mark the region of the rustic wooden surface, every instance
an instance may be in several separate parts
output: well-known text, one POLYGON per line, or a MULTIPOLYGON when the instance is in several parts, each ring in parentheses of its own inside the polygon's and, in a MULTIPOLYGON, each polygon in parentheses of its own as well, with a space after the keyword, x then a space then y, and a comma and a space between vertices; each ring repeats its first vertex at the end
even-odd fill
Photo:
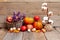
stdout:
POLYGON ((54 30, 50 32, 46 32, 45 35, 47 39, 48 40, 60 40, 60 33, 56 30, 54 30))
POLYGON ((4 40, 46 40, 44 34, 42 32, 38 33, 32 32, 26 32, 14 33, 9 33, 9 31, 3 39, 4 40))
POLYGON ((6 30, 2 29, 0 29, 0 40, 4 40, 3 39, 5 36, 7 32, 6 30))
POLYGON ((31 32, 25 32, 13 33, 8 32, 5 30, 1 30, 0 33, 0 40, 60 40, 60 28, 57 28, 52 31, 44 33, 40 32, 41 33, 31 32))
POLYGON ((42 17, 47 15, 42 11, 41 10, 41 5, 43 2, 47 2, 48 4, 49 11, 53 11, 54 12, 54 16, 53 16, 50 18, 54 20, 54 24, 53 25, 57 27, 58 25, 59 27, 54 30, 50 32, 43 33, 39 33, 29 32, 31 33, 27 32, 14 33, 10 33, 5 30, 1 29, 0 32, 0 40, 60 40, 60 0, 0 0, 0 27, 4 27, 5 26, 4 23, 7 16, 11 16, 13 13, 13 11, 18 11, 16 12, 21 11, 21 13, 26 13, 26 15, 30 16, 37 15, 41 16, 41 19, 44 18, 42 17))

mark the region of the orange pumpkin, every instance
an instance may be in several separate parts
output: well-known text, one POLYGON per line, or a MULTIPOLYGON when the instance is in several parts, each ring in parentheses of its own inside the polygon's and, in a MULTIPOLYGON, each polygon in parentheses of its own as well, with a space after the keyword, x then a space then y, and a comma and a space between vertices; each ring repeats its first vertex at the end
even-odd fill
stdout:
POLYGON ((25 16, 24 21, 26 24, 30 24, 34 22, 34 19, 30 17, 26 17, 25 16))
POLYGON ((35 28, 38 30, 42 29, 43 27, 42 23, 39 21, 36 22, 35 21, 33 25, 34 27, 35 28))

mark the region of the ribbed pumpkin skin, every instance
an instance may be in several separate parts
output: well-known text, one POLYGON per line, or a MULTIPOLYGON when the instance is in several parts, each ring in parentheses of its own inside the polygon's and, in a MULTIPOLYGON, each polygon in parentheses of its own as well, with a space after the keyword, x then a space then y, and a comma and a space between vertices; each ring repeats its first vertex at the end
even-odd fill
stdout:
POLYGON ((34 29, 35 28, 38 30, 42 29, 43 27, 42 23, 39 21, 38 22, 34 22, 33 27, 34 25, 34 29))
POLYGON ((24 23, 28 24, 32 24, 34 21, 34 19, 30 17, 25 17, 24 19, 24 23))

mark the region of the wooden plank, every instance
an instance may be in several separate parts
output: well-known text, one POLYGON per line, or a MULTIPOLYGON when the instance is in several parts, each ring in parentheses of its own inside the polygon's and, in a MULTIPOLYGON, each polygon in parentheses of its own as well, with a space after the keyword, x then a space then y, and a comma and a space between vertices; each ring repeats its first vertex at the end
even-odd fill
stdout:
POLYGON ((46 40, 44 34, 42 32, 38 33, 34 32, 24 32, 23 40, 46 40))
POLYGON ((60 2, 60 0, 0 0, 0 2, 60 2))
POLYGON ((47 2, 60 2, 60 0, 44 0, 47 2))
MULTIPOLYGON (((11 2, 13 3, 9 2, 8 2, 6 3, 0 3, 0 15, 7 15, 8 14, 9 15, 13 13, 13 11, 21 11, 21 13, 31 14, 35 14, 33 15, 37 14, 40 15, 38 14, 42 15, 45 15, 44 11, 43 13, 41 9, 42 2, 19 2, 15 3, 17 2, 11 2)), ((55 2, 51 3, 48 2, 48 7, 50 11, 53 11, 54 15, 60 15, 60 5, 59 7, 60 3, 53 3, 55 2)))
POLYGON ((46 32, 45 35, 47 39, 48 40, 60 40, 60 33, 55 30, 54 30, 50 32, 46 32))
POLYGON ((57 27, 55 28, 57 32, 58 31, 60 34, 60 27, 57 27))
POLYGON ((23 33, 22 32, 18 33, 10 33, 8 32, 6 36, 5 36, 3 40, 22 40, 23 33))
POLYGON ((0 0, 0 2, 44 2, 44 0, 0 0))
POLYGON ((44 0, 7 0, 7 2, 44 2, 44 0))
POLYGON ((0 40, 3 40, 4 36, 6 35, 7 31, 3 29, 0 29, 0 40))
POLYGON ((0 2, 60 2, 60 0, 0 0, 0 2))

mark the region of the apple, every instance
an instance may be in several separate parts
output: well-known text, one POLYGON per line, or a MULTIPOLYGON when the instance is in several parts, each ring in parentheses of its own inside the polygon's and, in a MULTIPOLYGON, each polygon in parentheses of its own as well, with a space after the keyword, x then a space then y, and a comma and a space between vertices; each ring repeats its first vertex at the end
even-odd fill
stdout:
POLYGON ((12 17, 10 16, 8 17, 7 17, 6 21, 8 22, 12 22, 12 17))
POLYGON ((34 25, 28 24, 27 27, 29 32, 32 30, 33 26, 34 25))
POLYGON ((21 31, 26 31, 27 29, 27 27, 25 26, 21 26, 21 31))
POLYGON ((38 21, 40 18, 39 16, 34 16, 34 20, 38 21))
POLYGON ((33 27, 33 25, 29 24, 27 26, 28 29, 32 29, 33 27))

